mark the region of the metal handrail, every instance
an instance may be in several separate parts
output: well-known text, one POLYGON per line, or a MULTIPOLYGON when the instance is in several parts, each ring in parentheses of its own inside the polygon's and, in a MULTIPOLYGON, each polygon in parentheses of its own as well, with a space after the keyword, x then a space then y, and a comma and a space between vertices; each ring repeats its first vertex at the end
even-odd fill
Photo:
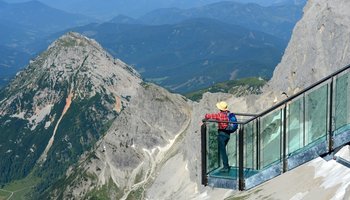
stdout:
POLYGON ((245 121, 241 122, 237 121, 238 122, 228 121, 223 121, 211 119, 203 119, 202 122, 213 122, 222 123, 226 123, 241 124, 246 124, 245 121))
POLYGON ((249 116, 253 117, 257 116, 257 114, 245 113, 238 113, 234 112, 235 115, 238 116, 249 116))
MULTIPOLYGON (((239 121, 235 122, 229 121, 222 121, 211 119, 202 119, 202 121, 203 123, 208 122, 226 123, 241 124, 246 124, 246 121, 241 121, 241 122, 239 121)), ((257 115, 258 114, 242 113, 233 113, 237 116, 241 116, 256 117, 257 115)))

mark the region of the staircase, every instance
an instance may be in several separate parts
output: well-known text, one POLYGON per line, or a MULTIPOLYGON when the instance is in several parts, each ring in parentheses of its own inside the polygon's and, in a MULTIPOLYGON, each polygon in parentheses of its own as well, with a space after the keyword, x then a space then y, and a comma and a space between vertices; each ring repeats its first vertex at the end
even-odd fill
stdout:
MULTIPOLYGON (((220 172, 221 164, 217 140, 217 121, 209 120, 204 120, 201 129, 202 165, 202 184, 207 186, 240 190, 248 190, 278 176, 320 156, 333 155, 334 151, 350 143, 350 64, 305 89, 270 108, 258 114, 248 114, 236 113, 240 118, 249 117, 248 119, 239 121, 239 130, 231 134, 227 149, 230 167, 230 172, 220 172)), ((338 157, 333 157, 341 164, 350 166, 350 162, 338 157)))

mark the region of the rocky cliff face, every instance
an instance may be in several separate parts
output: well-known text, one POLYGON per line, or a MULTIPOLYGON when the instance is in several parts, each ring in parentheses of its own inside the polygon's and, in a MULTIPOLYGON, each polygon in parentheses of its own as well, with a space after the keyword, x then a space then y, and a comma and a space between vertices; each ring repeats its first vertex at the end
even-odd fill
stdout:
POLYGON ((190 123, 191 110, 185 99, 181 96, 172 94, 157 86, 149 84, 144 84, 137 89, 136 95, 131 97, 129 105, 112 124, 104 137, 97 143, 96 148, 89 152, 86 156, 82 158, 79 167, 71 169, 66 176, 67 184, 54 189, 52 197, 60 199, 73 196, 77 199, 95 197, 96 194, 103 194, 108 196, 112 199, 125 199, 130 198, 139 199, 143 199, 147 185, 151 183, 156 176, 164 162, 171 157, 172 152, 176 152, 187 130, 190 123), (114 190, 105 194, 104 186, 114 190))
POLYGON ((276 68, 269 84, 270 88, 267 90, 273 90, 279 93, 283 91, 292 94, 306 86, 310 85, 340 68, 350 64, 350 50, 349 46, 350 40, 349 34, 350 30, 350 15, 347 11, 350 6, 350 2, 343 0, 328 1, 326 0, 309 0, 304 8, 304 14, 302 18, 296 25, 293 32, 292 37, 286 50, 281 62, 276 68))

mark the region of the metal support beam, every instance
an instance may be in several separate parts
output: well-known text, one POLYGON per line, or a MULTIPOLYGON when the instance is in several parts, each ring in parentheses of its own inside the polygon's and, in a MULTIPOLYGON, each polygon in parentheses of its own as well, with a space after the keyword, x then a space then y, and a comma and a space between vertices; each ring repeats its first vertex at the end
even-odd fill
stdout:
POLYGON ((203 123, 201 127, 201 166, 202 168, 201 177, 202 175, 201 179, 202 185, 206 186, 208 185, 207 170, 207 128, 206 123, 203 123))
POLYGON ((282 168, 283 173, 287 171, 288 167, 287 158, 287 105, 286 103, 283 109, 283 125, 282 140, 283 140, 282 144, 282 148, 283 148, 282 152, 283 170, 282 168))
POLYGON ((244 130, 243 126, 240 126, 239 131, 238 140, 239 160, 239 165, 238 163, 239 171, 239 190, 243 191, 244 190, 245 190, 244 170, 244 130))
POLYGON ((259 170, 260 168, 260 118, 257 118, 256 123, 256 133, 255 131, 256 137, 256 149, 255 147, 256 151, 256 170, 259 170))
POLYGON ((328 127, 329 125, 328 130, 328 151, 332 151, 334 147, 333 146, 334 142, 333 133, 332 126, 333 128, 333 120, 332 116, 333 114, 333 79, 332 77, 329 87, 329 105, 329 113, 328 117, 329 120, 328 127))

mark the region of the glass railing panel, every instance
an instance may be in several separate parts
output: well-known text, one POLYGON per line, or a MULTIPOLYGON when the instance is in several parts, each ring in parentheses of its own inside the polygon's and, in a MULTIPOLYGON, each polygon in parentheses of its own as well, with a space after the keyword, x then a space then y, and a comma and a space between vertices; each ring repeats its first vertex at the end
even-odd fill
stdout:
POLYGON ((349 125, 350 123, 350 101, 349 103, 350 97, 350 85, 349 87, 350 77, 349 72, 346 73, 341 75, 337 77, 336 77, 335 81, 334 102, 334 113, 333 117, 335 125, 334 124, 335 130, 335 134, 339 134, 346 130, 350 129, 349 125))
POLYGON ((290 103, 287 107, 287 136, 288 140, 287 153, 290 154, 302 148, 303 148, 304 144, 304 116, 303 101, 304 101, 303 97, 300 98, 290 103))
POLYGON ((222 167, 222 163, 219 151, 218 144, 218 138, 217 140, 218 132, 218 126, 217 122, 206 122, 207 126, 207 172, 211 174, 216 176, 231 177, 237 177, 238 169, 237 171, 238 161, 238 130, 234 133, 230 134, 230 139, 228 142, 226 147, 227 151, 228 160, 232 170, 231 169, 229 173, 221 173, 218 169, 222 167))
POLYGON ((268 166, 281 159, 281 142, 282 120, 282 110, 277 110, 275 111, 270 113, 261 118, 260 125, 260 162, 259 167, 262 169, 268 166))
POLYGON ((207 125, 207 172, 210 172, 220 167, 220 159, 219 155, 218 146, 217 136, 218 132, 217 131, 218 127, 216 122, 208 122, 206 123, 207 125))
POLYGON ((327 135, 327 127, 328 122, 327 118, 328 98, 328 84, 325 84, 317 89, 305 95, 305 126, 306 142, 305 140, 306 145, 314 142, 323 137, 327 135))
POLYGON ((227 145, 227 152, 229 163, 229 164, 231 167, 235 167, 238 166, 238 134, 238 130, 235 132, 230 134, 230 139, 227 145))
POLYGON ((257 160, 256 155, 257 151, 256 132, 256 127, 255 120, 243 126, 245 127, 244 128, 244 160, 243 158, 244 164, 244 168, 255 169, 257 169, 257 160))

